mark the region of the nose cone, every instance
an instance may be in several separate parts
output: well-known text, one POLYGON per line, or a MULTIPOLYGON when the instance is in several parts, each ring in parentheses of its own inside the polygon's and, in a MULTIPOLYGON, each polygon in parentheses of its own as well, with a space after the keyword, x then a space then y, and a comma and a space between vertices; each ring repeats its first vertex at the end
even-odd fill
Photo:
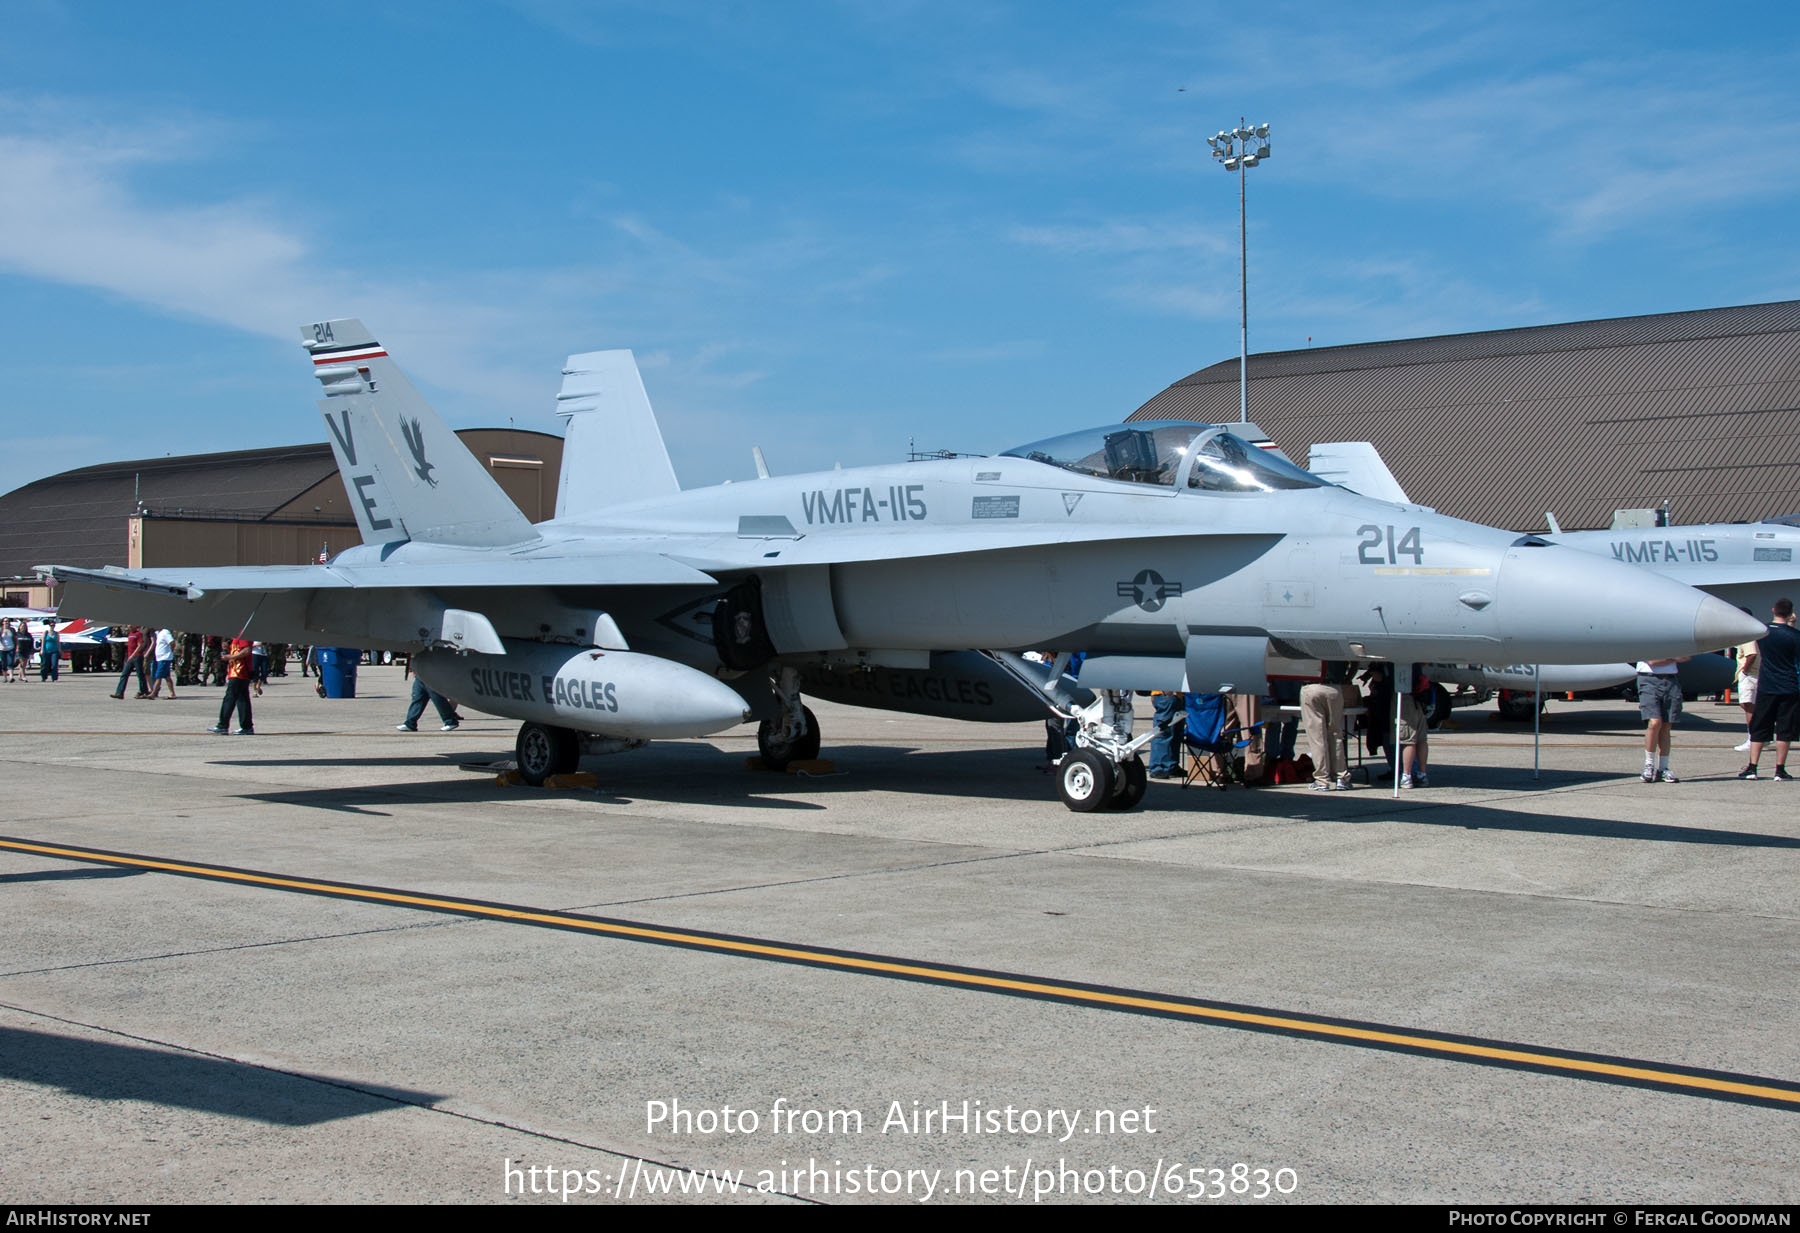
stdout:
POLYGON ((1688 656, 1762 636, 1766 627, 1722 601, 1666 577, 1624 563, 1554 545, 1514 548, 1507 552, 1499 584, 1501 634, 1514 663, 1584 663, 1688 656))
POLYGON ((1761 638, 1768 633, 1768 626, 1762 621, 1715 597, 1709 595, 1704 597, 1695 618, 1694 640, 1703 649, 1716 650, 1761 638))

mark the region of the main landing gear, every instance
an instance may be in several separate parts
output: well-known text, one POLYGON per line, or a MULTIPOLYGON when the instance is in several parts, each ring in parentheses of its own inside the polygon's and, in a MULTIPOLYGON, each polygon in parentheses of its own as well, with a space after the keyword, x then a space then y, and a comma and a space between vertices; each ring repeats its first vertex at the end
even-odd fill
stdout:
POLYGON ((767 720, 760 722, 757 735, 758 750, 762 760, 770 770, 784 771, 790 763, 817 759, 821 746, 821 736, 817 720, 809 708, 801 706, 800 713, 804 727, 798 734, 788 735, 782 722, 767 720))
POLYGON ((792 763, 817 759, 821 746, 820 727, 813 712, 803 704, 800 692, 800 675, 797 669, 784 665, 778 669, 772 687, 781 712, 777 718, 760 722, 757 736, 759 753, 764 764, 771 770, 784 771, 792 763))

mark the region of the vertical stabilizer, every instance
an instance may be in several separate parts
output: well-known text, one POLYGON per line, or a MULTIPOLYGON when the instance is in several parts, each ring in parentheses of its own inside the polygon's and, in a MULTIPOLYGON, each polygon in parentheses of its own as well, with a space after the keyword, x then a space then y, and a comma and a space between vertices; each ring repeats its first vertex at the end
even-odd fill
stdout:
POLYGON ((567 417, 556 517, 578 517, 615 505, 677 494, 680 488, 631 350, 613 350, 570 355, 564 370, 564 380, 558 396, 558 414, 567 417))
POLYGON ((1321 478, 1370 498, 1400 504, 1412 503, 1371 442, 1314 443, 1310 449, 1307 469, 1321 478))
POLYGON ((300 330, 326 397, 318 402, 364 543, 377 544, 408 540, 466 546, 506 546, 539 539, 538 533, 484 467, 441 420, 359 320, 347 319, 311 324, 300 330))

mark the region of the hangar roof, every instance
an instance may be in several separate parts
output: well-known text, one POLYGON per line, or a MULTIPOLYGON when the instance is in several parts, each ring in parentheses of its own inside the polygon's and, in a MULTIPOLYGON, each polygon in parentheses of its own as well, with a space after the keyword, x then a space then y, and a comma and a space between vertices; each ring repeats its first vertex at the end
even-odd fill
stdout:
MULTIPOLYGON (((1615 509, 1655 506, 1668 499, 1676 523, 1750 520, 1800 510, 1800 300, 1250 355, 1250 415, 1291 457, 1303 458, 1314 441, 1373 441, 1411 499, 1458 517, 1521 530, 1541 528, 1548 509, 1569 529, 1609 526, 1615 509)), ((1234 356, 1184 378, 1145 403, 1131 418, 1232 422, 1238 414, 1238 361, 1234 356)))
MULTIPOLYGON (((313 444, 105 463, 52 475, 0 496, 0 577, 26 576, 38 564, 55 563, 91 568, 128 562, 128 519, 140 511, 159 518, 244 522, 290 522, 353 526, 329 445, 313 444)), ((457 435, 490 467, 494 451, 534 452, 544 460, 552 506, 562 438, 523 429, 463 429, 457 435)), ((526 509, 529 517, 541 517, 536 509, 526 509)))

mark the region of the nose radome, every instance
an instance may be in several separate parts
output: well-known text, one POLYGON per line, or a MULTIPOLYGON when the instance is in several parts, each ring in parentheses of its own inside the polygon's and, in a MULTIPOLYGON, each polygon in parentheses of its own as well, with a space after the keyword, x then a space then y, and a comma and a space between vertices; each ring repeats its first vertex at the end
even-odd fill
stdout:
POLYGON ((1553 545, 1515 549, 1507 555, 1501 574, 1502 637, 1519 662, 1580 663, 1682 657, 1761 636, 1763 627, 1721 601, 1666 577, 1625 563, 1553 545))
POLYGON ((1715 650, 1762 638, 1769 630, 1765 623, 1718 598, 1708 595, 1701 604, 1694 621, 1694 640, 1701 650, 1715 650))

